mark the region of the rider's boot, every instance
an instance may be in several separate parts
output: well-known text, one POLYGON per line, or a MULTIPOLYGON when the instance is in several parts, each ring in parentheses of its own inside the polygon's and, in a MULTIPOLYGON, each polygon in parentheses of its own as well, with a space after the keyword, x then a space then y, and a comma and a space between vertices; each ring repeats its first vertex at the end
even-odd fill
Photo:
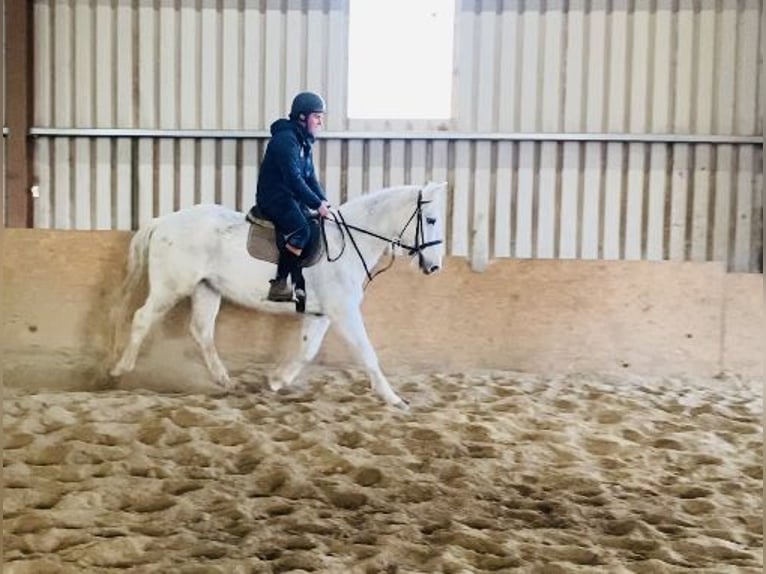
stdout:
POLYGON ((268 300, 278 302, 289 302, 293 300, 293 292, 291 286, 289 285, 286 277, 280 278, 270 279, 270 286, 267 298, 268 300))
POLYGON ((288 284, 287 278, 293 271, 299 263, 299 256, 284 248, 280 253, 277 269, 277 278, 270 280, 270 286, 267 299, 271 301, 282 302, 288 302, 293 300, 293 293, 292 288, 288 284))

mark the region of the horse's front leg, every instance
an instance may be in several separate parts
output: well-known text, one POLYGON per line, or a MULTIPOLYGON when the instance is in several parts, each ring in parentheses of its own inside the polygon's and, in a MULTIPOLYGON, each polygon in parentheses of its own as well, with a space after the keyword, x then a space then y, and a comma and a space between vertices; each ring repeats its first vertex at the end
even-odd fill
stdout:
POLYGON ((347 342, 351 348, 357 360, 366 368, 373 390, 384 400, 391 405, 404 410, 408 409, 407 403, 395 393, 380 369, 376 353, 368 337, 361 314, 358 308, 345 308, 335 319, 336 325, 341 335, 347 342))
POLYGON ((330 325, 330 320, 326 317, 307 317, 303 318, 297 352, 275 371, 269 378, 269 385, 272 390, 276 391, 291 384, 305 366, 315 357, 319 350, 324 337, 330 325))

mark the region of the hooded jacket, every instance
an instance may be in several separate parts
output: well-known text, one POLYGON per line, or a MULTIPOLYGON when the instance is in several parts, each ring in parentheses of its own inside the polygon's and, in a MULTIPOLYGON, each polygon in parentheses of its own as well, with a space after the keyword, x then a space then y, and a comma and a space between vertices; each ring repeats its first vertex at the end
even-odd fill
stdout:
POLYGON ((278 207, 291 199, 312 209, 317 209, 326 198, 324 192, 315 175, 312 154, 313 136, 306 131, 305 127, 296 121, 285 119, 278 119, 270 127, 272 137, 267 146, 261 166, 257 185, 256 202, 259 206, 278 207))

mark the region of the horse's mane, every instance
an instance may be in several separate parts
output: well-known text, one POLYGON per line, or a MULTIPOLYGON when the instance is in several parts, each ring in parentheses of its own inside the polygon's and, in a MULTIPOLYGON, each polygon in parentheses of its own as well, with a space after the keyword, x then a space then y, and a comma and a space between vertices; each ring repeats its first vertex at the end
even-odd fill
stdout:
POLYGON ((413 192, 418 190, 421 186, 409 184, 378 189, 355 197, 343 203, 340 207, 345 208, 364 207, 368 209, 373 210, 382 203, 391 200, 401 193, 406 191, 413 192))

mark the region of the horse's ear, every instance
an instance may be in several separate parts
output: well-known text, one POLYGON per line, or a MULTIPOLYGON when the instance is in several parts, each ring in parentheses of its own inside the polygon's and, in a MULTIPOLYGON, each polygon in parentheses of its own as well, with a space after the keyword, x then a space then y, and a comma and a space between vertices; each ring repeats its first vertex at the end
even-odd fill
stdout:
POLYGON ((434 194, 439 193, 446 191, 448 185, 448 181, 438 182, 428 181, 423 188, 424 195, 427 195, 432 198, 434 194))

